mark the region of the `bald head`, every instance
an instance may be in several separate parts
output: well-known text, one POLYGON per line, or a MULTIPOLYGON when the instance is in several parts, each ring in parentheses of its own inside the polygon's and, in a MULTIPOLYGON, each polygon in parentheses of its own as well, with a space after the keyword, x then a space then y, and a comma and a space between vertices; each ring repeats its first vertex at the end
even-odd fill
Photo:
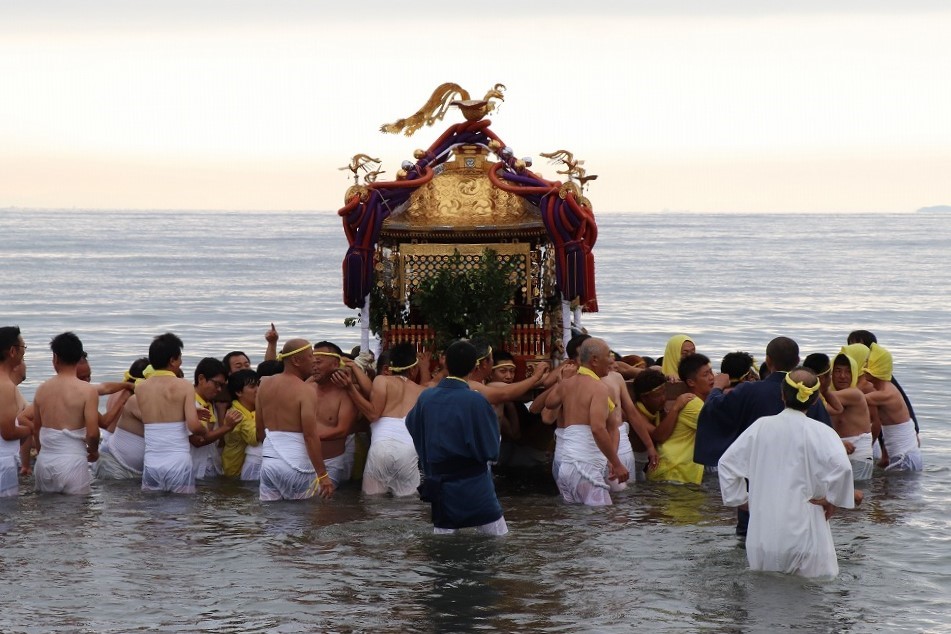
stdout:
POLYGON ((786 407, 800 411, 807 411, 819 397, 819 380, 817 376, 811 369, 800 366, 791 370, 782 384, 782 395, 786 407))
POLYGON ((284 373, 292 374, 304 379, 310 376, 313 370, 313 357, 311 345, 308 340, 300 338, 296 338, 286 341, 281 352, 278 357, 284 364, 284 373))

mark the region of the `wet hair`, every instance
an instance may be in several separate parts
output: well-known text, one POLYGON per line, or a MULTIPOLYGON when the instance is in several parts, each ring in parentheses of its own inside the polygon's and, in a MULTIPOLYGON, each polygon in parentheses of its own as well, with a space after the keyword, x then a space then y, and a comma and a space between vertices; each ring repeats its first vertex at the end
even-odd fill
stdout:
POLYGON ((128 371, 130 376, 134 379, 139 379, 144 378, 144 370, 149 364, 149 359, 146 357, 141 357, 132 362, 128 371))
POLYGON ((0 361, 4 361, 10 348, 19 345, 19 338, 21 334, 20 328, 17 326, 8 326, 4 327, 0 327, 0 361))
POLYGON ((490 344, 488 340, 481 336, 477 336, 470 339, 469 342, 475 349, 477 354, 477 359, 485 360, 489 356, 490 344))
POLYGON ((753 356, 747 352, 737 351, 726 354, 721 361, 720 370, 721 373, 726 373, 730 376, 731 384, 740 382, 745 377, 749 374, 753 366, 754 360, 753 356))
POLYGON ((411 369, 405 367, 411 365, 416 361, 417 355, 415 344, 404 342, 395 345, 389 349, 389 362, 391 373, 395 375, 403 375, 411 369), (393 370, 394 367, 401 367, 406 369, 398 371, 393 370))
POLYGON ((476 348, 468 341, 460 340, 451 344, 445 351, 446 365, 450 376, 459 378, 463 378, 469 375, 475 367, 478 356, 476 348))
POLYGON ((802 364, 802 366, 811 370, 818 376, 830 369, 830 360, 827 354, 820 353, 812 353, 807 355, 802 364))
POLYGON ((506 351, 502 350, 495 351, 494 349, 493 354, 493 359, 495 364, 502 362, 514 362, 514 358, 512 354, 506 351))
POLYGON ((662 371, 654 369, 646 369, 638 374, 633 381, 633 387, 636 397, 640 397, 656 389, 667 382, 667 378, 662 371))
POLYGON ((771 340, 767 346, 766 353, 767 357, 771 360, 775 370, 780 371, 789 371, 799 363, 799 348, 797 343, 793 340, 787 337, 780 336, 771 340))
POLYGON ((248 369, 242 369, 234 372, 228 376, 227 383, 228 390, 234 398, 237 398, 239 392, 249 385, 258 385, 260 382, 260 377, 254 370, 248 369))
POLYGON ((844 366, 849 367, 851 372, 851 362, 848 356, 844 353, 840 353, 835 356, 833 362, 833 366, 844 366))
MULTIPOLYGON (((805 403, 799 401, 797 397, 798 389, 790 386, 784 379, 781 384, 783 397, 786 407, 799 411, 806 411, 818 399, 820 394, 818 389, 813 393, 805 403)), ((802 366, 798 366, 789 370, 789 375, 798 374, 806 374, 807 376, 801 378, 802 383, 807 387, 814 387, 818 382, 818 378, 811 369, 802 366)))
POLYGON ((391 355, 390 350, 383 350, 377 358, 376 368, 376 372, 378 375, 382 375, 385 367, 390 365, 390 361, 391 355))
POLYGON ((163 370, 167 368, 171 361, 181 357, 182 351, 184 345, 181 339, 172 333, 169 332, 155 337, 150 345, 148 356, 150 363, 155 370, 163 370))
POLYGON ((72 332, 65 332, 54 337, 50 343, 50 348, 55 355, 64 363, 68 365, 77 365, 83 357, 83 345, 79 338, 72 332))
POLYGON ((678 365, 678 377, 685 383, 689 380, 693 380, 699 371, 705 366, 711 363, 709 358, 704 354, 696 353, 683 358, 678 365))
POLYGON ((195 369, 194 374, 194 384, 197 385, 200 376, 203 376, 206 380, 210 380, 215 377, 220 375, 228 377, 227 366, 224 362, 212 357, 207 357, 200 360, 195 369))
POLYGON ((587 334, 580 334, 571 338, 566 346, 565 351, 568 358, 573 360, 577 360, 580 346, 587 340, 591 338, 591 336, 587 334))
POLYGON ((878 342, 877 337, 871 332, 867 330, 855 330, 848 335, 847 342, 850 345, 856 343, 861 343, 869 347, 874 343, 878 342))
POLYGON ((284 370, 284 365, 283 361, 272 359, 263 361, 257 366, 256 372, 260 378, 271 376, 282 373, 284 370))
POLYGON ((312 349, 316 350, 320 348, 329 348, 333 352, 341 357, 345 356, 341 348, 337 345, 331 342, 327 341, 321 341, 314 344, 312 349))
POLYGON ((230 352, 223 357, 222 362, 226 369, 226 376, 230 371, 230 362, 232 358, 240 356, 244 357, 250 361, 250 357, 242 351, 236 351, 238 350, 230 352))

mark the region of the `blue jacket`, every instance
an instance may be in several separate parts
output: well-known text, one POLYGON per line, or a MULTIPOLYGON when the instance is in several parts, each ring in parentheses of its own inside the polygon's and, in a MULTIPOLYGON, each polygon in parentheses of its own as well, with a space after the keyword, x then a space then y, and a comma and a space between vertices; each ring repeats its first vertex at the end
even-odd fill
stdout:
POLYGON ((503 517, 487 462, 498 460, 500 445, 500 431, 497 417, 492 407, 482 395, 470 389, 466 382, 446 377, 435 387, 424 390, 406 419, 406 426, 413 439, 424 473, 424 481, 420 488, 421 498, 431 503, 433 524, 438 528, 461 528, 488 524, 503 517))
MULTIPOLYGON (((782 400, 782 385, 786 372, 772 372, 764 380, 743 383, 726 394, 716 387, 709 394, 699 415, 695 444, 694 462, 710 466, 716 466, 720 458, 733 441, 754 422, 764 416, 775 416, 786 408, 782 400)), ((820 399, 807 410, 807 416, 831 426, 831 419, 820 399)))

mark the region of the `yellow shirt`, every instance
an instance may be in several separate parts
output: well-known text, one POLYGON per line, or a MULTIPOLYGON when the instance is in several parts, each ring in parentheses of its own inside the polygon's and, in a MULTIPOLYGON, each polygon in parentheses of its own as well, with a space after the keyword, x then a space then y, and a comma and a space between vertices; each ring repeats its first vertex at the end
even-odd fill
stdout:
POLYGON ((217 418, 214 404, 207 401, 202 397, 196 393, 196 407, 207 409, 210 413, 210 417, 208 421, 203 421, 203 426, 209 431, 213 430, 217 425, 217 418))
POLYGON ((680 411, 671 436, 657 447, 660 460, 657 468, 647 474, 648 480, 653 481, 669 481, 699 484, 702 479, 704 468, 693 461, 697 424, 700 411, 705 401, 699 398, 694 398, 680 411))
POLYGON ((245 460, 245 447, 258 445, 255 412, 249 411, 236 399, 232 404, 232 408, 242 413, 242 419, 231 432, 227 433, 224 438, 224 448, 222 454, 222 466, 225 477, 239 477, 245 460))

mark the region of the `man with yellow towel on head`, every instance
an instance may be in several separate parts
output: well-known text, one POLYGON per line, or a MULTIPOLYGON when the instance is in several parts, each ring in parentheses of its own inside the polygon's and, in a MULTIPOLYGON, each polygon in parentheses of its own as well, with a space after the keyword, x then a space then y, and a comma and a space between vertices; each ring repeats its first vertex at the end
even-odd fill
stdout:
POLYGON ((882 433, 884 444, 882 462, 887 471, 921 471, 923 467, 921 454, 914 425, 904 399, 898 389, 891 383, 893 362, 891 353, 876 343, 872 343, 865 371, 865 375, 873 389, 865 395, 870 410, 876 411, 882 426, 882 433))

